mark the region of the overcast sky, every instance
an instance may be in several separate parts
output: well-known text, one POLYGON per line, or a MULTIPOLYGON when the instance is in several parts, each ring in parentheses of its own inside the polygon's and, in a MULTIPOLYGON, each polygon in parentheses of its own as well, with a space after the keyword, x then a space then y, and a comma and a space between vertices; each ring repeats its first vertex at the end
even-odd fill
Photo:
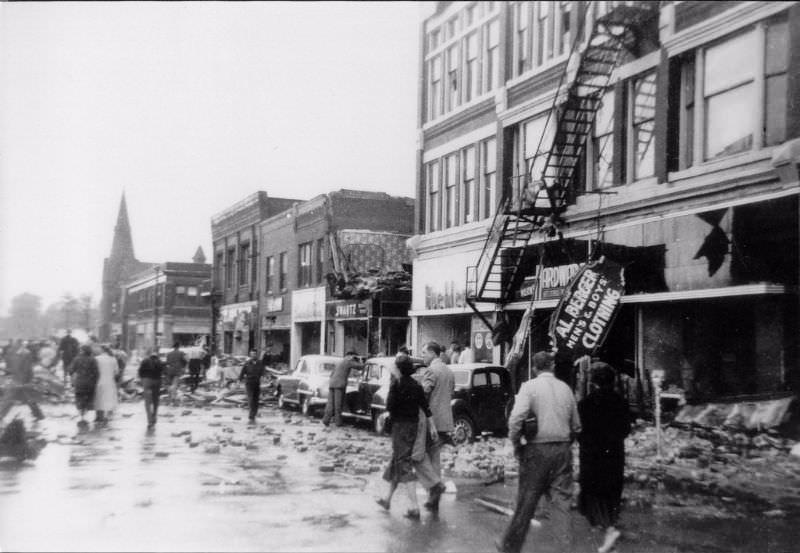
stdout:
POLYGON ((260 188, 275 196, 306 198, 343 187, 413 196, 419 21, 431 7, 408 3, 7 3, 0 3, 0 314, 5 312, 13 295, 28 291, 42 296, 46 305, 66 292, 92 293, 99 301, 103 258, 109 253, 120 197, 126 193, 137 258, 144 261, 189 261, 199 244, 210 258, 210 216, 260 188))

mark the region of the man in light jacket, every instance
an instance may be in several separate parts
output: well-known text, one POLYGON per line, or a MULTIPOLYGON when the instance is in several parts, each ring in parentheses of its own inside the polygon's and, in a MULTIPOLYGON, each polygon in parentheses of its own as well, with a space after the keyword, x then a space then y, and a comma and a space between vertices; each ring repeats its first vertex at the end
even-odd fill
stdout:
POLYGON ((428 499, 424 504, 425 508, 434 512, 438 510, 440 498, 445 489, 441 476, 441 467, 440 454, 442 445, 450 441, 452 432, 454 428, 451 403, 455 386, 453 373, 450 369, 440 358, 442 351, 441 346, 435 342, 429 342, 423 346, 423 362, 428 366, 423 373, 422 384, 425 393, 433 416, 433 421, 439 438, 429 443, 424 460, 416 466, 417 475, 422 485, 428 489, 429 494, 428 499))
POLYGON ((554 376, 554 359, 551 353, 540 351, 533 356, 533 364, 538 376, 522 384, 518 393, 508 422, 509 434, 519 465, 519 476, 517 498, 514 514, 500 541, 496 544, 498 551, 505 553, 519 553, 525 541, 531 520, 541 496, 546 494, 551 497, 553 534, 558 542, 562 551, 570 551, 568 524, 573 484, 571 442, 581 430, 579 415, 573 393, 569 386, 554 376), (523 434, 524 420, 536 415, 538 430, 529 442, 523 434))

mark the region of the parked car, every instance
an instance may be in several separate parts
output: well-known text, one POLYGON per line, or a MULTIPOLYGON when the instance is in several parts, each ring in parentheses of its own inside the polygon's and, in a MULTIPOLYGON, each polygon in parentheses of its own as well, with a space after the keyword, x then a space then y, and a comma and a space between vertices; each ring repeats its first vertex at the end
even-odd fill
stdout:
POLYGON ((470 441, 481 432, 507 433, 507 419, 513 405, 514 395, 510 375, 505 367, 483 363, 449 364, 455 378, 455 389, 451 403, 454 420, 453 440, 457 443, 470 441))
MULTIPOLYGON (((373 427, 377 432, 381 433, 383 421, 378 419, 385 410, 385 399, 390 381, 391 370, 395 365, 395 357, 372 357, 365 362, 363 371, 356 376, 351 372, 351 376, 345 396, 342 416, 361 420, 372 421, 373 427), (376 401, 375 395, 378 390, 384 390, 376 401)), ((423 366, 422 359, 413 357, 412 361, 418 370, 423 366)))
MULTIPOLYGON (((507 433, 507 419, 513 404, 514 395, 509 373, 504 367, 484 363, 448 364, 454 374, 455 388, 451 404, 454 422, 453 441, 458 444, 471 441, 480 433, 485 432, 507 433)), ((389 383, 388 379, 375 391, 370 405, 374 430, 378 433, 384 432, 386 418, 385 403, 388 393, 389 383)), ((424 367, 420 366, 413 377, 420 381, 424 367)))
POLYGON ((276 395, 279 408, 284 408, 290 405, 297 405, 303 414, 309 415, 327 404, 329 379, 333 371, 342 358, 337 356, 321 355, 305 355, 298 360, 294 370, 290 373, 278 377, 276 383, 276 395))

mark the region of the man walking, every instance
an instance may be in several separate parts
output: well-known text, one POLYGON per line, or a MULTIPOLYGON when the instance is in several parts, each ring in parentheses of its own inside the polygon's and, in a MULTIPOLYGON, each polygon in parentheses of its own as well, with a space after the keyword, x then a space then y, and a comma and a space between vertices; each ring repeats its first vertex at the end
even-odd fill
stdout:
POLYGON ((7 356, 7 371, 12 378, 13 385, 7 388, 3 394, 3 400, 0 404, 0 420, 11 409, 17 397, 22 402, 27 404, 33 416, 37 421, 43 419, 44 415, 38 404, 33 398, 35 394, 31 385, 33 381, 33 355, 22 340, 17 340, 7 356))
POLYGON ((569 551, 568 512, 571 502, 573 485, 571 443, 581 429, 576 403, 572 392, 568 385, 555 377, 553 355, 542 350, 533 356, 533 364, 538 376, 522 384, 509 418, 509 437, 513 445, 519 465, 519 477, 516 507, 512 518, 500 541, 496 544, 498 551, 506 553, 520 553, 540 497, 545 494, 551 496, 553 533, 562 551, 569 551), (538 430, 534 435, 525 436, 524 421, 536 415, 538 430))
POLYGON ((331 420, 333 417, 337 426, 342 426, 342 420, 341 416, 345 392, 351 368, 361 368, 356 352, 348 351, 334 370, 329 381, 329 393, 325 411, 322 421, 325 426, 329 426, 331 420))
POLYGON ((254 425, 259 405, 260 397, 260 389, 261 379, 265 372, 263 363, 258 359, 256 349, 250 352, 250 357, 244 365, 239 376, 239 381, 245 381, 245 385, 248 399, 249 409, 249 423, 254 425))
POLYGON ((143 359, 138 370, 138 374, 143 390, 143 394, 148 423, 148 429, 152 429, 156 424, 161 386, 162 375, 164 367, 158 356, 157 350, 153 347, 148 356, 143 359))
POLYGON ((416 466, 418 477, 423 486, 427 488, 429 493, 428 499, 423 506, 430 511, 438 511, 439 501, 445 488, 441 478, 441 463, 440 456, 442 444, 449 442, 454 428, 451 405, 452 396, 455 388, 453 371, 441 360, 442 348, 437 342, 429 342, 423 346, 423 361, 427 366, 422 378, 422 386, 428 400, 430 409, 432 413, 434 425, 438 433, 438 439, 428 443, 424 460, 416 466))
POLYGON ((78 353, 79 347, 79 343, 71 334, 71 330, 67 329, 66 334, 61 340, 59 344, 58 353, 62 362, 64 383, 68 384, 71 371, 71 365, 78 353))
POLYGON ((179 349, 180 345, 178 342, 174 342, 173 350, 166 355, 166 369, 169 386, 169 395, 170 401, 173 405, 177 403, 178 395, 178 389, 181 377, 187 364, 187 360, 184 352, 179 349))

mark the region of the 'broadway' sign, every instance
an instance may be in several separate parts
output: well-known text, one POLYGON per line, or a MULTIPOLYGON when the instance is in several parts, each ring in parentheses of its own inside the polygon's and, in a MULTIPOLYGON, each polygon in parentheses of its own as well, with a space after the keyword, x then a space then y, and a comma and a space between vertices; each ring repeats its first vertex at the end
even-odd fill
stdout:
POLYGON ((622 266, 601 256, 598 261, 586 265, 576 274, 568 285, 550 321, 550 334, 557 350, 571 352, 575 358, 585 355, 590 355, 603 343, 619 307, 621 298, 624 292, 624 270, 622 266))

